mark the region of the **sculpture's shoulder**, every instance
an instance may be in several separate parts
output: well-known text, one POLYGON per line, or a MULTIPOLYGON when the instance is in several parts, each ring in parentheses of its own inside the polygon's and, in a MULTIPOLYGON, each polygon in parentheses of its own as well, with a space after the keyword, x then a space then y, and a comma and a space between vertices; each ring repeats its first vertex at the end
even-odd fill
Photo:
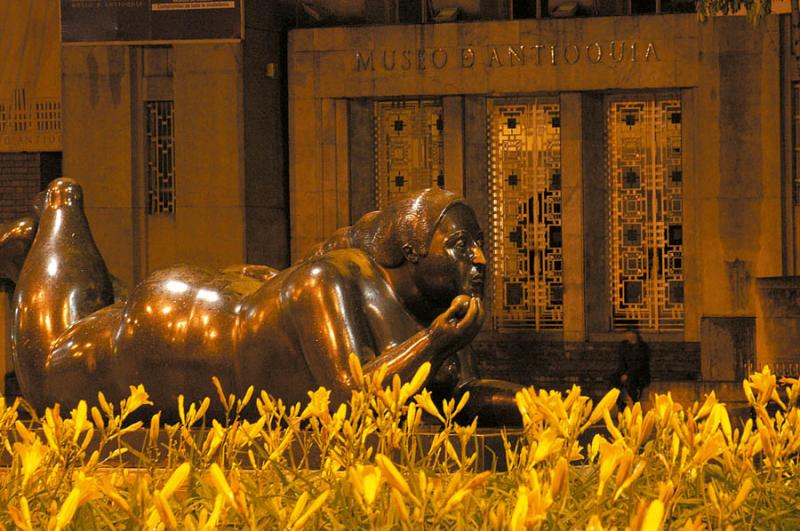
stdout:
POLYGON ((351 289, 357 288, 359 284, 386 283, 381 266, 366 253, 360 249, 350 248, 330 251, 322 255, 310 258, 292 267, 282 284, 285 290, 303 290, 307 289, 320 290, 338 289, 346 286, 351 289))

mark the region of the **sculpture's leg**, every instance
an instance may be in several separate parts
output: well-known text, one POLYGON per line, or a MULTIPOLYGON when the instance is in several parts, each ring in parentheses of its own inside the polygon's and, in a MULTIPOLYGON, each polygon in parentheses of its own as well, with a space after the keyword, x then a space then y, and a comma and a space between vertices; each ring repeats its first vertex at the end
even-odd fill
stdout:
POLYGON ((60 397, 52 395, 48 380, 47 358, 54 341, 71 325, 81 318, 113 302, 113 293, 109 274, 91 235, 83 210, 81 187, 74 181, 63 178, 51 183, 47 191, 47 197, 37 233, 20 274, 14 298, 14 320, 12 330, 12 350, 15 368, 23 395, 39 410, 60 397))
POLYGON ((0 225, 0 279, 6 279, 15 284, 18 280, 20 271, 35 236, 38 221, 29 215, 11 222, 0 225))
POLYGON ((480 426, 519 426, 522 420, 520 412, 516 404, 515 395, 521 389, 520 385, 506 381, 487 379, 476 379, 460 385, 456 392, 457 397, 462 396, 464 392, 469 391, 470 397, 465 409, 459 414, 459 421, 466 423, 471 422, 477 415, 480 426))
POLYGON ((31 211, 31 215, 22 217, 10 222, 0 224, 0 279, 5 279, 14 284, 17 283, 22 266, 34 239, 41 214, 44 209, 46 197, 46 192, 39 192, 34 198, 31 211))

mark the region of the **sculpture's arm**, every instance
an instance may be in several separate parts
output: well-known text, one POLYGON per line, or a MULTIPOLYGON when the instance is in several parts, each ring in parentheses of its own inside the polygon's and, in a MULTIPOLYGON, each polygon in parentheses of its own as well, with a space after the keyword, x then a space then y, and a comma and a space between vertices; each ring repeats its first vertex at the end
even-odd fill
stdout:
MULTIPOLYGON (((414 323, 412 332, 390 346, 379 351, 364 308, 373 301, 367 299, 381 290, 373 290, 384 280, 377 278, 363 279, 364 270, 356 279, 346 268, 340 268, 325 261, 318 261, 301 267, 307 274, 297 274, 284 296, 290 306, 287 313, 306 363, 316 382, 337 392, 340 400, 346 398, 352 385, 348 361, 351 352, 359 358, 367 374, 377 370, 385 363, 388 367, 387 376, 397 374, 405 381, 410 380, 423 362, 430 362, 435 368, 450 354, 469 342, 479 329, 483 318, 483 309, 479 298, 457 297, 448 309, 426 328, 414 323)), ((398 328, 409 330, 410 317, 395 299, 395 306, 387 305, 382 313, 382 318, 398 321, 398 328)))
POLYGON ((479 330, 484 316, 481 300, 475 297, 459 296, 452 302, 451 306, 432 323, 401 343, 384 351, 373 360, 365 365, 364 370, 368 373, 379 369, 383 364, 388 366, 387 375, 398 374, 402 381, 409 381, 422 363, 430 362, 432 366, 431 377, 446 358, 467 344, 479 330))

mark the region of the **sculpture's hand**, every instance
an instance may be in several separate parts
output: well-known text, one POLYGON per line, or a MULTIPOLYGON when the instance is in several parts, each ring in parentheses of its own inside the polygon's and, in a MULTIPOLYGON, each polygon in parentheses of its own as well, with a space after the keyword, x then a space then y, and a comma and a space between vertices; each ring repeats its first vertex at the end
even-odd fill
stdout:
POLYGON ((481 299, 477 297, 470 297, 466 295, 458 295, 452 302, 449 308, 434 320, 431 326, 431 341, 444 352, 448 352, 462 348, 472 340, 481 328, 485 315, 481 299))

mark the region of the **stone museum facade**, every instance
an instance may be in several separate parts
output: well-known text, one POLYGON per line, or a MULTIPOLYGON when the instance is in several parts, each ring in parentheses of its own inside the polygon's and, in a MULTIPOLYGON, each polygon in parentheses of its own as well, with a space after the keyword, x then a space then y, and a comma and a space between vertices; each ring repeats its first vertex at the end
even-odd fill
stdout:
POLYGON ((735 380, 754 364, 797 361, 796 347, 781 347, 767 328, 791 335, 786 299, 797 293, 796 273, 798 220, 791 148, 785 144, 793 133, 791 116, 781 114, 795 88, 786 82, 780 18, 772 17, 755 30, 742 17, 714 19, 703 25, 690 15, 532 20, 297 30, 289 34, 290 179, 292 255, 298 257, 327 234, 392 199, 419 188, 438 185, 462 193, 481 216, 490 263, 489 320, 474 347, 482 374, 545 384, 558 381, 601 382, 613 371, 621 329, 640 328, 653 350, 653 375, 658 380, 735 380))
MULTIPOLYGON (((742 17, 719 17, 700 24, 694 14, 511 19, 520 2, 458 1, 464 21, 418 24, 423 13, 378 7, 394 2, 315 2, 333 12, 312 28, 321 11, 285 14, 271 2, 245 2, 243 41, 62 44, 60 77, 63 174, 81 181, 94 238, 111 271, 129 285, 174 262, 215 267, 247 262, 282 267, 302 257, 314 244, 394 198, 435 185, 463 194, 480 217, 489 263, 485 327, 472 346, 480 375, 561 388, 574 382, 602 391, 615 367, 618 344, 626 328, 639 328, 651 348, 654 384, 693 393, 739 379, 753 367, 769 363, 788 373, 800 369, 799 259, 798 78, 789 43, 789 17, 772 15, 756 29, 742 17)), ((19 157, 33 156, 24 149, 0 156, 0 173, 19 157)))

